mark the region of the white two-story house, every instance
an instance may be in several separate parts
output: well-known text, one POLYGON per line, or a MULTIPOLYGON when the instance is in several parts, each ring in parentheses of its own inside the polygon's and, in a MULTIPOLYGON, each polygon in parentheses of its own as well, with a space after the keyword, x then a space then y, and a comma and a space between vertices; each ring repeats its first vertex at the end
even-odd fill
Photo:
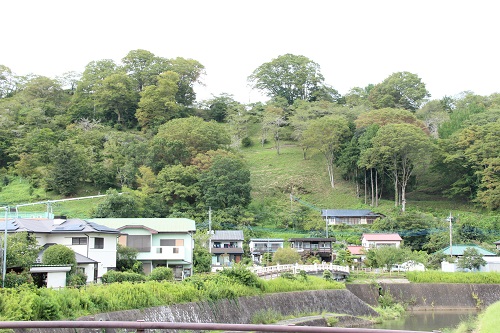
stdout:
POLYGON ((196 230, 195 221, 190 219, 182 218, 98 218, 88 220, 111 228, 115 228, 120 231, 119 244, 137 249, 138 253, 137 260, 141 261, 143 266, 143 271, 148 275, 154 268, 163 266, 172 268, 176 279, 182 279, 191 275, 193 271, 193 254, 194 244, 193 235, 196 230))
POLYGON ((64 245, 72 249, 75 253, 77 264, 77 269, 87 275, 87 282, 97 282, 108 269, 114 269, 116 266, 116 248, 119 231, 96 223, 78 219, 23 219, 17 218, 8 220, 7 225, 8 233, 21 232, 26 232, 35 237, 37 244, 41 246, 42 250, 36 264, 42 264, 41 260, 44 250, 50 246, 56 244, 64 245))
POLYGON ((263 263, 262 258, 265 253, 269 253, 272 256, 279 248, 283 248, 284 244, 284 239, 278 239, 268 238, 266 239, 250 239, 249 246, 252 259, 255 263, 263 263))

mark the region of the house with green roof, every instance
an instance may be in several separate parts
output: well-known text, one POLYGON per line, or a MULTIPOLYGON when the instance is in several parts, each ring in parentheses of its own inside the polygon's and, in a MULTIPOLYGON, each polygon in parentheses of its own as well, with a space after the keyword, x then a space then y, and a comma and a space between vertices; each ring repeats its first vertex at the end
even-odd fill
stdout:
POLYGON ((195 221, 187 218, 97 218, 88 220, 120 231, 118 243, 124 246, 134 248, 138 250, 137 260, 141 261, 143 266, 143 271, 148 275, 155 267, 167 267, 172 268, 176 279, 182 279, 192 275, 193 269, 193 254, 194 244, 193 235, 196 230, 195 221))
POLYGON ((500 271, 500 258, 497 254, 487 250, 477 245, 473 244, 462 244, 456 245, 449 246, 437 252, 454 258, 454 262, 451 263, 445 260, 441 264, 442 271, 447 272, 454 272, 462 270, 456 266, 459 258, 463 257, 465 250, 469 248, 475 248, 487 263, 478 270, 482 272, 500 271))

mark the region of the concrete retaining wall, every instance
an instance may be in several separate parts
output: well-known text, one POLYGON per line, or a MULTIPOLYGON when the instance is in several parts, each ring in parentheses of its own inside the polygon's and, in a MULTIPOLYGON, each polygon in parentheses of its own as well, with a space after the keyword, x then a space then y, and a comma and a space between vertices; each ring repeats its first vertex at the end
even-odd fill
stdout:
POLYGON ((140 310, 132 310, 99 314, 92 317, 81 318, 81 320, 108 320, 112 321, 125 320, 163 321, 180 322, 229 323, 252 323, 252 318, 261 311, 274 311, 284 316, 299 315, 306 313, 314 313, 331 312, 359 316, 379 316, 375 311, 348 290, 319 290, 313 291, 282 293, 250 297, 243 297, 236 300, 223 300, 213 303, 209 302, 191 303, 157 307, 140 310))
POLYGON ((395 284, 381 283, 378 285, 359 284, 347 285, 348 289, 366 303, 372 306, 376 306, 379 293, 379 286, 382 293, 390 293, 394 298, 398 302, 407 304, 411 308, 416 310, 439 309, 463 309, 484 308, 500 300, 500 285, 494 284, 421 284, 401 283, 395 284))

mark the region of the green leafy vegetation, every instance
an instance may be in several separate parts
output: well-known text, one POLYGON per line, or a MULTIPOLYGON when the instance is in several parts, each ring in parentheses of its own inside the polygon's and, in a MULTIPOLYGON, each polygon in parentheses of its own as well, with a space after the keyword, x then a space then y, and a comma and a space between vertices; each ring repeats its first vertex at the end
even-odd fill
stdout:
MULTIPOLYGON (((104 285, 89 285, 83 288, 45 289, 38 289, 28 285, 22 285, 17 288, 5 288, 0 290, 0 320, 38 320, 71 319, 90 314, 129 309, 133 309, 189 302, 206 301, 215 301, 223 299, 235 299, 242 296, 250 296, 261 295, 265 293, 284 292, 303 290, 338 289, 346 288, 343 284, 329 281, 316 277, 301 278, 293 280, 289 280, 280 278, 268 281, 259 279, 247 270, 239 269, 231 270, 227 269, 221 274, 197 274, 181 282, 156 281, 150 278, 148 282, 143 274, 142 283, 134 283, 129 281, 109 283, 104 285)), ((118 281, 118 275, 135 273, 108 272, 107 275, 118 281)))
POLYGON ((456 283, 479 284, 496 284, 500 283, 500 273, 496 272, 451 272, 431 271, 419 272, 414 271, 410 272, 406 272, 406 277, 410 282, 421 283, 456 283))

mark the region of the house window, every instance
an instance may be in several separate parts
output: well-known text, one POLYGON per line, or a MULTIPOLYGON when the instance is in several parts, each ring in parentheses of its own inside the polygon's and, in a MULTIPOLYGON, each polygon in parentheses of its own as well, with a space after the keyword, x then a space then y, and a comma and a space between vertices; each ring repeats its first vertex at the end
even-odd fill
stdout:
POLYGON ((179 248, 175 247, 173 249, 173 253, 176 254, 180 253, 179 252, 179 248))
POLYGON ((162 253, 162 249, 163 248, 160 247, 156 248, 156 253, 162 253))
POLYGON ((97 249, 103 249, 104 247, 104 238, 96 237, 94 240, 94 248, 97 249))
POLYGON ((147 235, 129 235, 127 238, 127 246, 130 247, 137 249, 140 252, 150 252, 151 250, 151 237, 147 235))
POLYGON ((184 240, 182 239, 160 239, 160 246, 184 246, 184 240))
POLYGON ((73 237, 72 240, 72 245, 86 245, 87 243, 87 238, 85 237, 73 237))

